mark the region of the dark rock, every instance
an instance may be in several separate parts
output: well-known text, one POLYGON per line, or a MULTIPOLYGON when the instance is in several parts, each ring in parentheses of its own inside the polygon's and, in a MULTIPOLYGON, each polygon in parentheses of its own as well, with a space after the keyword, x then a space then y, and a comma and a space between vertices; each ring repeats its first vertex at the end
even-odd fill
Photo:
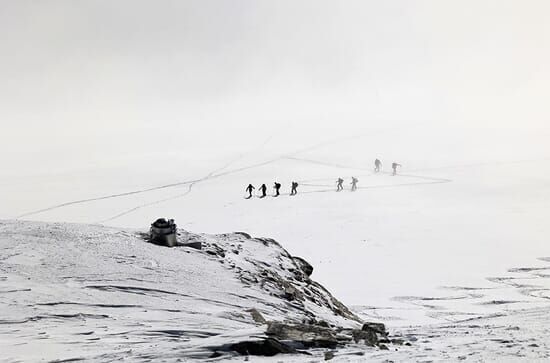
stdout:
POLYGON ((353 330, 352 331, 352 336, 355 343, 359 343, 360 341, 364 341, 365 345, 370 346, 374 346, 378 344, 379 343, 378 338, 378 337, 375 331, 371 330, 361 330, 355 329, 353 330))
POLYGON ((302 258, 298 257, 292 257, 293 260, 304 274, 309 277, 312 275, 313 271, 313 266, 307 262, 307 261, 302 258))
POLYGON ((335 356, 333 352, 331 351, 327 351, 329 352, 325 352, 324 356, 324 360, 327 361, 333 359, 335 356))
POLYGON ((330 328, 330 325, 325 321, 322 320, 318 322, 317 325, 322 326, 320 327, 330 328))
POLYGON ((379 347, 381 350, 389 350, 389 349, 386 345, 382 344, 380 344, 379 347))
POLYGON ((286 300, 292 301, 296 300, 298 296, 298 292, 297 289, 291 286, 287 286, 284 290, 284 296, 286 300))
POLYGON ((296 350, 290 346, 279 341, 279 340, 272 338, 267 338, 263 340, 253 341, 246 341, 237 343, 230 346, 230 349, 242 355, 267 356, 273 356, 280 353, 296 353, 296 350))
POLYGON ((288 324, 276 322, 269 322, 266 333, 267 335, 282 340, 289 340, 300 344, 307 348, 312 347, 335 348, 339 343, 335 335, 331 329, 326 328, 315 325, 303 324, 288 324))
POLYGON ((224 249, 213 243, 205 249, 206 252, 211 255, 218 256, 223 258, 225 257, 225 253, 224 249))
POLYGON ((217 358, 222 356, 224 354, 219 353, 221 352, 214 351, 210 356, 209 358, 217 358))
POLYGON ((197 242, 193 242, 181 243, 180 245, 183 247, 194 248, 192 249, 202 250, 202 242, 198 241, 197 242))
POLYGON ((380 334, 385 335, 387 335, 386 329, 384 324, 380 323, 379 323, 368 322, 363 324, 362 329, 364 331, 373 331, 380 334))

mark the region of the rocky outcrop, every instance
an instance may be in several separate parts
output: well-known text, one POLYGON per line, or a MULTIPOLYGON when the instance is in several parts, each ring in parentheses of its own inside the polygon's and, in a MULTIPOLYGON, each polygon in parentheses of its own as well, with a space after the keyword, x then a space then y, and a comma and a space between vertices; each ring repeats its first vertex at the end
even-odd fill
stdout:
POLYGON ((271 322, 267 324, 266 335, 284 341, 290 341, 295 346, 299 346, 302 348, 335 348, 339 343, 338 339, 333 329, 319 326, 318 325, 300 324, 287 324, 279 322, 271 322))
POLYGON ((395 340, 389 340, 384 325, 379 323, 365 323, 361 329, 352 329, 330 326, 324 322, 304 323, 289 323, 272 321, 266 322, 265 337, 244 341, 227 346, 212 348, 214 352, 211 357, 218 357, 222 355, 222 351, 238 353, 244 355, 272 356, 278 354, 308 354, 308 349, 314 348, 319 349, 328 349, 324 355, 325 361, 334 358, 334 351, 351 345, 373 347, 377 347, 382 350, 389 349, 387 344, 403 344, 395 340))
POLYGON ((313 271, 313 266, 307 262, 307 261, 300 257, 292 256, 293 259, 303 273, 308 277, 310 277, 312 275, 313 271))
MULTIPOLYGON (((221 235, 213 237, 182 232, 179 247, 190 247, 191 243, 201 245, 200 253, 217 260, 227 268, 232 271, 245 288, 273 297, 272 309, 266 311, 259 306, 246 310, 252 321, 263 329, 263 335, 226 345, 211 347, 212 357, 231 353, 235 354, 270 356, 278 354, 295 354, 307 352, 309 348, 324 349, 328 352, 348 346, 385 348, 390 341, 384 325, 380 323, 364 322, 320 284, 311 279, 314 270, 312 265, 300 257, 291 256, 277 241, 267 238, 255 238, 243 232, 221 235)), ((326 358, 332 359, 335 353, 329 353, 326 358)))

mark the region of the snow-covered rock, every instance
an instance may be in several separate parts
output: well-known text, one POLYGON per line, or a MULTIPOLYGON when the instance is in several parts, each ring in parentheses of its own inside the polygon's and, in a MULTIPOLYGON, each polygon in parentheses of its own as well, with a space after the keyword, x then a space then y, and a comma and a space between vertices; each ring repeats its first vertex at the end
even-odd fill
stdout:
POLYGON ((91 225, 5 221, 0 224, 0 244, 1 252, 0 275, 2 286, 0 293, 0 334, 3 338, 0 345, 4 358, 29 361, 62 359, 108 360, 126 357, 134 360, 176 360, 182 358, 197 359, 221 356, 226 358, 258 347, 273 352, 297 352, 296 349, 317 348, 317 354, 323 354, 322 349, 352 343, 362 326, 362 321, 318 283, 310 279, 312 268, 305 260, 291 256, 281 245, 272 239, 252 237, 245 233, 210 235, 179 232, 178 241, 183 247, 168 248, 147 243, 143 231, 118 229, 91 225))

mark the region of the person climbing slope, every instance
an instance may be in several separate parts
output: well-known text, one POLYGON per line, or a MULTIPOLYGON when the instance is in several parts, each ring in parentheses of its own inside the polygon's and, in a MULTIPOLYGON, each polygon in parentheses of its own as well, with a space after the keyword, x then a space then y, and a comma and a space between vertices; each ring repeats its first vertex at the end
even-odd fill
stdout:
POLYGON ((290 195, 292 196, 297 194, 297 190, 298 184, 297 182, 292 182, 291 192, 290 195))
POLYGON ((376 172, 380 172, 381 166, 382 165, 381 161, 377 158, 374 162, 375 166, 374 171, 376 172))
POLYGON ((267 194, 266 195, 267 188, 266 184, 262 184, 262 185, 259 190, 261 191, 262 195, 261 194, 260 198, 265 198, 267 194))
POLYGON ((343 184, 344 180, 342 178, 338 178, 337 183, 337 191, 339 191, 343 190, 343 184))
POLYGON ((351 187, 351 191, 356 191, 357 187, 358 179, 356 177, 352 177, 351 187))
POLYGON ((278 197, 280 194, 280 192, 281 184, 277 182, 275 182, 274 185, 275 194, 274 197, 278 197))
POLYGON ((248 199, 252 198, 252 193, 255 188, 252 184, 249 184, 247 188, 246 187, 246 192, 250 193, 248 194, 250 195, 246 198, 248 199))

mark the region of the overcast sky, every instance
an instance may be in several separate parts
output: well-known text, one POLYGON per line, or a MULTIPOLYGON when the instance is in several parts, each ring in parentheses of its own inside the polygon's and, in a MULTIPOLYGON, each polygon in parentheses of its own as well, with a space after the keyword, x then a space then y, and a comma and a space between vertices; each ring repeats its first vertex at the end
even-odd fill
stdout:
POLYGON ((382 127, 402 129, 420 126, 426 129, 448 128, 465 130, 492 129, 522 129, 537 134, 548 132, 550 68, 550 1, 493 0, 431 1, 392 0, 376 1, 217 1, 64 0, 50 1, 0 0, 0 116, 3 134, 0 159, 8 166, 19 160, 28 165, 53 157, 63 164, 63 155, 76 155, 83 160, 121 149, 130 152, 143 152, 157 126, 165 127, 166 137, 162 147, 176 152, 187 144, 202 143, 217 129, 224 135, 262 132, 276 124, 305 134, 308 127, 329 131, 337 125, 362 131, 382 127))

